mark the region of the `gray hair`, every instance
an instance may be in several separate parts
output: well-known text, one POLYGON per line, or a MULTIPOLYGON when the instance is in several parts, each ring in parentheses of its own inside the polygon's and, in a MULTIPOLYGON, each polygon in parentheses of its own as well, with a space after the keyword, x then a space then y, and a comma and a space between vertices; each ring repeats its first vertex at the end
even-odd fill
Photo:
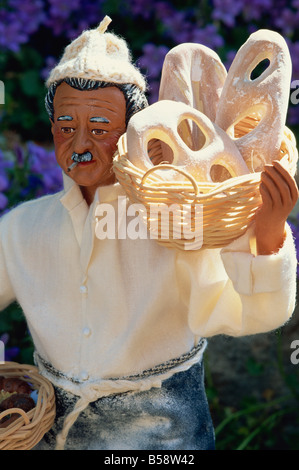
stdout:
POLYGON ((80 78, 67 78, 51 84, 45 98, 45 106, 48 114, 51 120, 54 121, 54 107, 53 103, 56 90, 59 85, 64 82, 76 89, 81 90, 97 90, 95 89, 114 86, 120 89, 124 95, 126 103, 126 125, 128 124, 129 120, 134 114, 148 106, 148 102, 144 92, 140 88, 133 84, 119 84, 108 82, 92 80, 80 78))

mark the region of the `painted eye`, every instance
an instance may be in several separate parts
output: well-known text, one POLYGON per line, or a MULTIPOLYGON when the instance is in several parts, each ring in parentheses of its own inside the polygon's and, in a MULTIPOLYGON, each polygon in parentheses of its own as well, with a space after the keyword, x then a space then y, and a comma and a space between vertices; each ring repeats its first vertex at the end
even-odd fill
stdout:
POLYGON ((97 136, 100 136, 105 134, 109 131, 106 130, 100 129, 92 129, 91 133, 97 136))
POLYGON ((75 130, 74 128, 68 127, 63 127, 62 126, 61 131, 64 134, 68 134, 66 135, 72 134, 75 130))

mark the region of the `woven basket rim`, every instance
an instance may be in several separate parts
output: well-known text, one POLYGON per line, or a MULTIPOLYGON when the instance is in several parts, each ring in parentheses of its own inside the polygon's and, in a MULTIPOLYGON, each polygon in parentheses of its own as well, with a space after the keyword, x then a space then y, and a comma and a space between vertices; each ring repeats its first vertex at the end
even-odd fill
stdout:
MULTIPOLYGON (((0 428, 0 450, 28 450, 33 448, 41 440, 43 436, 52 426, 54 422, 56 413, 55 402, 55 393, 51 382, 40 374, 37 367, 33 365, 19 363, 10 361, 7 361, 0 365, 0 375, 6 377, 14 377, 21 378, 31 384, 34 389, 38 391, 38 396, 36 406, 25 414, 28 420, 24 419, 23 412, 19 411, 21 416, 5 428, 0 428)), ((0 419, 7 413, 0 413, 0 419)))
MULTIPOLYGON (((170 164, 158 164, 146 171, 137 168, 128 158, 126 136, 125 132, 118 141, 118 149, 114 156, 113 166, 116 177, 124 189, 131 203, 137 203, 142 204, 147 208, 154 204, 164 203, 169 206, 174 203, 181 205, 195 203, 203 205, 203 243, 201 247, 218 248, 224 247, 244 233, 251 223, 254 215, 261 203, 261 197, 259 189, 261 172, 251 173, 244 175, 232 177, 222 182, 199 182, 180 168, 170 164), (181 172, 183 180, 166 181, 159 175, 155 174, 155 170, 169 168, 181 172)), ((290 173, 295 174, 298 158, 295 136, 289 128, 285 126, 283 139, 280 150, 280 158, 290 173)), ((175 240, 170 236, 170 240, 156 240, 165 246, 186 249, 186 240, 175 240)))
MULTIPOLYGON (((222 191, 222 188, 229 188, 239 184, 259 181, 261 176, 261 171, 232 177, 222 182, 206 182, 198 181, 185 171, 179 167, 172 164, 159 164, 146 171, 141 170, 132 163, 128 158, 127 143, 127 133, 123 133, 118 142, 118 149, 114 156, 114 167, 116 167, 120 160, 125 164, 128 173, 140 178, 143 179, 149 174, 159 169, 163 169, 167 168, 176 170, 185 175, 189 182, 183 181, 175 181, 175 182, 163 180, 162 177, 156 176, 153 178, 154 182, 162 186, 165 186, 165 190, 169 189, 179 183, 184 187, 188 188, 188 184, 194 185, 194 181, 198 187, 204 191, 215 192, 222 191)), ((284 135, 281 147, 285 144, 284 154, 280 160, 285 163, 289 170, 292 170, 292 165, 296 165, 298 158, 298 150, 297 150, 295 137, 292 131, 286 126, 284 128, 284 135)), ((152 188, 152 185, 143 185, 147 188, 152 188)))

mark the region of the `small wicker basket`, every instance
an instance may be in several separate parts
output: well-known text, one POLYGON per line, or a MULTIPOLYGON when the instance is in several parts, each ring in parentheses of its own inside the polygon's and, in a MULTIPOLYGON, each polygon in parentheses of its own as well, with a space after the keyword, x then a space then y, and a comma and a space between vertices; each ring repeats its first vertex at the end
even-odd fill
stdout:
MULTIPOLYGON (((118 180, 125 190, 130 202, 141 205, 145 210, 139 209, 139 213, 142 217, 152 238, 156 239, 159 244, 184 250, 207 248, 222 248, 243 234, 249 226, 261 202, 261 198, 259 189, 261 173, 250 173, 246 175, 230 178, 222 182, 208 183, 195 181, 191 175, 172 165, 162 163, 145 172, 133 165, 128 158, 126 140, 126 133, 118 141, 118 150, 114 157, 114 171, 118 180), (163 212, 152 208, 165 205, 169 209, 174 203, 176 208, 175 223, 170 220, 166 232, 163 229, 163 212), (182 173, 182 181, 166 181, 154 172, 162 168, 168 168, 182 173), (189 223, 189 230, 188 237, 184 237, 183 226, 189 223), (195 218, 200 216, 197 208, 201 207, 200 218, 201 228, 195 218)), ((295 174, 297 165, 298 155, 295 138, 291 131, 286 126, 280 150, 281 156, 290 173, 295 174)), ((240 137, 256 127, 259 121, 251 117, 246 117, 235 129, 235 136, 240 137)), ((148 152, 151 159, 160 149, 160 145, 152 145, 148 152)))
POLYGON ((52 426, 54 422, 56 412, 55 405, 55 398, 54 389, 52 385, 49 381, 39 374, 38 370, 35 366, 29 365, 24 365, 12 362, 6 362, 0 366, 0 375, 7 377, 16 377, 24 380, 32 385, 33 389, 38 390, 38 396, 36 406, 27 413, 18 408, 13 408, 0 413, 0 419, 10 414, 17 413, 21 416, 4 428, 0 428, 0 450, 27 450, 31 449, 37 445, 44 435, 52 426))

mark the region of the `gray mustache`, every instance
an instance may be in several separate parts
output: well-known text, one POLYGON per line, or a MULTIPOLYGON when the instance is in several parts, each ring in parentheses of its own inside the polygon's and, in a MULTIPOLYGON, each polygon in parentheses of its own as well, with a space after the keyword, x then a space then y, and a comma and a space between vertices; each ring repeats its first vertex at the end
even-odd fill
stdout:
POLYGON ((75 152, 72 155, 71 160, 73 160, 73 163, 67 168, 67 172, 69 172, 74 168, 76 167, 78 163, 83 162, 87 162, 92 160, 92 155, 89 151, 81 154, 79 154, 75 152))
POLYGON ((71 160, 72 160, 77 163, 91 161, 93 157, 92 158, 92 154, 88 151, 81 154, 79 154, 75 152, 72 155, 71 160))

